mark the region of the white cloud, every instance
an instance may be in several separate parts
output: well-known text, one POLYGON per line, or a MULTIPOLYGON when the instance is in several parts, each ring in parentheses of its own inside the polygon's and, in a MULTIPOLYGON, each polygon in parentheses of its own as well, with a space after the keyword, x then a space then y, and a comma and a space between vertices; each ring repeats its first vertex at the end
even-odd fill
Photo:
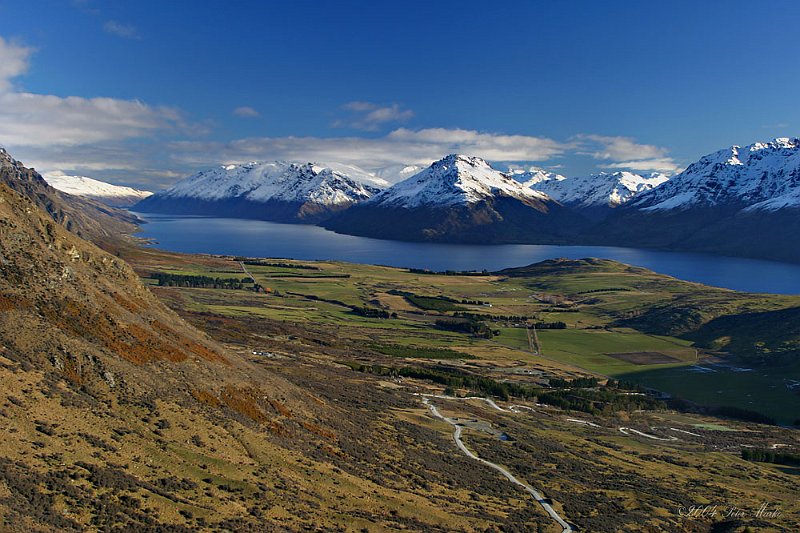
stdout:
POLYGON ((680 168, 671 158, 656 159, 629 161, 625 161, 602 165, 603 168, 616 169, 625 169, 635 171, 655 171, 669 173, 677 173, 680 168))
POLYGON ((27 71, 29 63, 29 59, 33 51, 32 48, 16 45, 7 41, 0 35, 0 91, 9 90, 12 79, 19 76, 27 71))
POLYGON ((575 137, 580 141, 591 146, 599 147, 599 149, 591 154, 595 159, 609 159, 620 160, 631 159, 635 160, 662 157, 666 155, 667 150, 653 145, 639 144, 631 137, 594 135, 582 134, 575 137))
POLYGON ((580 149, 579 154, 589 155, 595 159, 612 162, 601 165, 602 168, 628 169, 636 171, 642 171, 653 170, 665 172, 675 172, 679 167, 672 158, 668 157, 668 149, 648 144, 641 144, 631 137, 619 136, 608 136, 589 134, 581 134, 574 137, 580 149))
POLYGON ((139 137, 156 133, 161 130, 173 129, 183 124, 180 112, 175 108, 148 105, 136 100, 125 100, 101 97, 96 98, 66 97, 19 92, 0 92, 0 144, 11 146, 30 146, 75 145, 139 137))
POLYGON ((113 20, 109 20, 104 23, 103 28, 105 32, 120 37, 128 39, 137 40, 141 38, 139 32, 134 26, 125 24, 113 20))
POLYGON ((350 115, 347 119, 340 119, 334 122, 334 127, 350 127, 366 131, 377 131, 381 126, 392 123, 404 122, 413 117, 415 113, 409 109, 402 109, 400 105, 396 103, 386 106, 364 101, 353 101, 345 104, 341 107, 350 115))
POLYGON ((334 161, 355 165, 373 171, 387 166, 412 164, 426 165, 450 153, 463 153, 497 161, 541 161, 563 154, 570 146, 547 138, 517 135, 508 135, 480 132, 472 130, 435 128, 418 130, 401 128, 379 138, 345 137, 330 138, 310 137, 268 137, 240 139, 224 143, 217 142, 187 141, 170 143, 173 161, 181 165, 196 167, 224 163, 239 163, 254 160, 273 160, 334 161))
POLYGON ((9 42, 0 36, 0 145, 5 146, 16 156, 44 171, 72 169, 97 170, 115 169, 135 171, 137 162, 141 164, 140 155, 130 154, 120 143, 140 138, 156 138, 166 133, 185 133, 189 128, 178 109, 165 106, 152 106, 137 100, 127 100, 103 97, 89 98, 70 96, 66 97, 26 92, 13 85, 12 81, 27 71, 32 50, 9 42))
POLYGON ((255 109, 251 107, 247 106, 242 106, 234 109, 232 113, 236 116, 244 118, 256 118, 262 115, 255 109))

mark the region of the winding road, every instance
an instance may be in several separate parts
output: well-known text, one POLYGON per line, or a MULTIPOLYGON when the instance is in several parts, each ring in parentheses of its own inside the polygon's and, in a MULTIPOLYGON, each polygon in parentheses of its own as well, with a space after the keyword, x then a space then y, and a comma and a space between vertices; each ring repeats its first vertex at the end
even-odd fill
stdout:
POLYGON ((468 449, 461 439, 462 426, 453 420, 441 414, 438 409, 430 400, 431 397, 442 398, 450 400, 463 399, 472 399, 484 401, 497 410, 507 412, 507 410, 500 407, 491 399, 478 397, 460 398, 454 398, 446 396, 426 395, 422 395, 422 401, 429 409, 434 416, 446 422, 454 427, 453 437, 457 446, 466 456, 487 466, 499 472, 512 483, 519 486, 529 493, 548 515, 562 527, 562 533, 570 533, 574 531, 573 527, 562 518, 541 494, 533 487, 519 480, 507 470, 501 466, 480 457, 475 454, 468 449))

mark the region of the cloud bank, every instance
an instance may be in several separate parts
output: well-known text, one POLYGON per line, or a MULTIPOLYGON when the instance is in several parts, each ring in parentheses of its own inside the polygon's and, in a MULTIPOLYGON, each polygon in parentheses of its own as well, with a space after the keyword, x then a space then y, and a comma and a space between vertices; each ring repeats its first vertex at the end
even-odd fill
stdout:
MULTIPOLYGON (((478 156, 491 161, 513 163, 546 163, 550 168, 570 157, 590 158, 600 168, 622 168, 638 171, 673 171, 678 167, 663 147, 639 143, 630 137, 583 134, 561 141, 542 136, 508 134, 457 128, 408 128, 395 125, 414 117, 414 112, 397 104, 384 105, 362 101, 352 101, 339 107, 347 116, 340 125, 364 131, 376 131, 395 124, 394 128, 376 136, 311 136, 253 137, 231 140, 202 140, 210 133, 203 127, 188 123, 183 112, 177 107, 148 104, 142 101, 103 97, 90 98, 30 93, 14 83, 27 72, 34 49, 0 38, 0 145, 7 147, 16 157, 46 173, 62 172, 66 174, 87 175, 150 189, 168 185, 179 177, 212 165, 273 159, 346 163, 374 172, 409 165, 426 165, 452 152, 478 156)), ((253 107, 241 106, 232 110, 233 115, 244 118, 261 117, 253 107)))
POLYGON ((590 155, 595 159, 609 162, 600 164, 602 168, 625 169, 636 171, 649 171, 674 172, 679 168, 676 162, 668 156, 668 150, 659 146, 638 143, 634 138, 619 136, 607 136, 588 134, 581 134, 574 137, 583 149, 582 154, 590 155))
POLYGON ((131 165, 124 163, 125 159, 133 161, 138 158, 130 155, 117 160, 124 150, 122 143, 128 140, 182 134, 190 129, 178 108, 167 106, 152 106, 140 101, 104 97, 88 98, 73 96, 65 97, 27 92, 15 86, 13 80, 27 71, 33 49, 10 42, 0 36, 0 143, 21 158, 26 157, 47 171, 71 169, 107 169, 136 170, 131 165))
POLYGON ((475 154, 490 160, 542 161, 564 154, 570 145, 542 137, 488 133, 473 130, 433 128, 414 130, 400 128, 378 138, 348 137, 323 138, 319 137, 256 137, 223 142, 184 141, 171 143, 169 149, 175 162, 184 166, 200 166, 215 163, 240 163, 259 159, 266 160, 279 159, 290 160, 335 161, 359 166, 367 170, 374 171, 390 166, 412 164, 427 165, 449 153, 475 154))

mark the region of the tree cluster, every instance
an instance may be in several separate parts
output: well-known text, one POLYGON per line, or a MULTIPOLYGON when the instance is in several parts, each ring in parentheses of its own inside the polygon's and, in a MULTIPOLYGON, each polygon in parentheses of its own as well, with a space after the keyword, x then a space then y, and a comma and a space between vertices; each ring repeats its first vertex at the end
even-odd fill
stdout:
POLYGON ((746 448, 741 451, 742 458, 749 461, 758 462, 762 462, 778 464, 794 466, 800 466, 800 454, 784 452, 778 452, 773 450, 753 449, 746 448))
POLYGON ((156 272, 151 274, 151 279, 158 280, 158 286, 169 286, 199 288, 230 289, 243 289, 245 284, 253 283, 253 279, 249 277, 239 278, 224 278, 205 276, 189 275, 156 272))

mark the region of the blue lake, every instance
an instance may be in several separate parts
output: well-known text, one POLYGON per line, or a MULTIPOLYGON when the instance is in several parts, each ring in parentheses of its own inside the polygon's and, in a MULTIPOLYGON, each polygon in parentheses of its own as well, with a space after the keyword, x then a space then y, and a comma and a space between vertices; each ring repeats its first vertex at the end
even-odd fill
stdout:
POLYGON ((800 265, 768 261, 700 254, 616 247, 532 245, 472 245, 398 242, 337 234, 316 226, 283 224, 252 220, 168 215, 140 214, 148 223, 143 225, 139 236, 155 240, 157 248, 188 253, 203 253, 311 260, 334 260, 358 263, 441 270, 498 270, 503 268, 522 266, 552 258, 580 258, 591 257, 611 259, 646 268, 686 280, 743 291, 789 294, 800 294, 800 265))

